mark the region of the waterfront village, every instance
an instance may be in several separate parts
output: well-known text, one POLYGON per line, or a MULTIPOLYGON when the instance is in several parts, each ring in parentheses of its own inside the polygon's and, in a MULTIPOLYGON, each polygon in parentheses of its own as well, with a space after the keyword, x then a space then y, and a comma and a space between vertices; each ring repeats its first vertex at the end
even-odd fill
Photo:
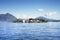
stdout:
POLYGON ((49 22, 46 20, 40 19, 36 19, 31 18, 27 19, 19 19, 12 21, 15 23, 38 23, 45 22, 49 22))

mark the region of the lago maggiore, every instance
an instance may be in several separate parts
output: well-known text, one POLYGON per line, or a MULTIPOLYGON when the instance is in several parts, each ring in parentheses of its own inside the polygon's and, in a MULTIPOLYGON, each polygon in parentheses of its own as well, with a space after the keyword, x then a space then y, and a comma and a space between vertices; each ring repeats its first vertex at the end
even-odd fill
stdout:
POLYGON ((0 40, 60 40, 60 0, 0 0, 0 40))
POLYGON ((0 22, 0 40, 60 40, 60 22, 55 22, 41 23, 15 23, 3 22, 4 23, 0 22))

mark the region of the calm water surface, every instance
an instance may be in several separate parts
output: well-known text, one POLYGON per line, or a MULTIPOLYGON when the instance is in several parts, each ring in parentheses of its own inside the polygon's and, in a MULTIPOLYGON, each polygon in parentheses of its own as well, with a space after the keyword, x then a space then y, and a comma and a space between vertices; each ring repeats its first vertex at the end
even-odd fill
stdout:
POLYGON ((0 40, 60 40, 60 22, 55 22, 41 23, 14 23, 2 22, 4 23, 0 22, 0 40))

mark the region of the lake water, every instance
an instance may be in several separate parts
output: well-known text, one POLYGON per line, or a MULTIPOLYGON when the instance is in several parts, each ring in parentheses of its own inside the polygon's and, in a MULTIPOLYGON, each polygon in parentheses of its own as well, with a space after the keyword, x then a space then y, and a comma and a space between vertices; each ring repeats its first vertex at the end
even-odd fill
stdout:
POLYGON ((55 22, 41 23, 14 23, 2 22, 4 23, 0 22, 0 40, 60 40, 60 22, 55 22))

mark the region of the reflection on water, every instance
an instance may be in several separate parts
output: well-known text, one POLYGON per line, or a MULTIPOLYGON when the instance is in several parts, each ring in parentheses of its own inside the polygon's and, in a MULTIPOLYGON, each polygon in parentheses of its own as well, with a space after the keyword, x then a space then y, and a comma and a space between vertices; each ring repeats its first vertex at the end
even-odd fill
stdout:
POLYGON ((3 22, 5 23, 0 22, 0 40, 60 40, 60 24, 59 26, 60 22, 56 22, 42 23, 9 23, 3 22))

